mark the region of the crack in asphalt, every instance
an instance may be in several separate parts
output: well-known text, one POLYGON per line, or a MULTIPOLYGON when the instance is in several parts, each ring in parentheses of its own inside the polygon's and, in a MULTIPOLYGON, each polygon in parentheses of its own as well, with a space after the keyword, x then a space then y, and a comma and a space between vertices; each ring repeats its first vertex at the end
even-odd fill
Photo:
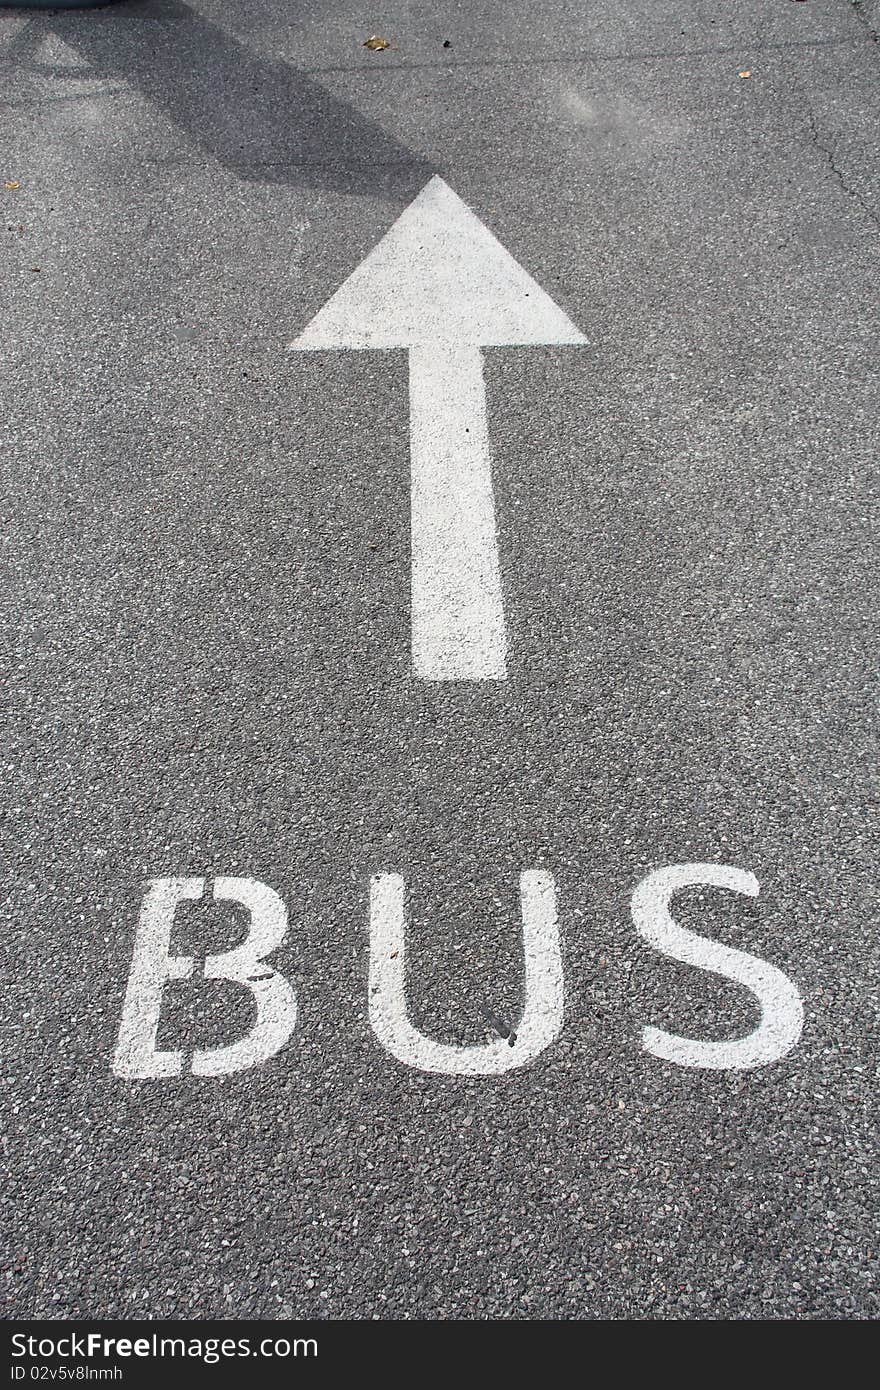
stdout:
POLYGON ((849 183, 845 174, 836 163, 833 149, 824 143, 820 135, 818 124, 812 108, 807 104, 811 142, 826 158, 827 163, 843 191, 856 202, 875 227, 880 228, 880 218, 860 192, 849 183))
POLYGON ((880 43, 880 32, 873 26, 874 0, 850 0, 853 11, 856 17, 865 29, 870 41, 874 43, 880 43))

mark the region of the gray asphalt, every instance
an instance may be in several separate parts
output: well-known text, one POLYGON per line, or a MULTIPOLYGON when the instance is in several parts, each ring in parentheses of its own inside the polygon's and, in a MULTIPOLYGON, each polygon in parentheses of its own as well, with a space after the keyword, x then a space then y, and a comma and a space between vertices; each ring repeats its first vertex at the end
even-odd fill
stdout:
MULTIPOLYGON (((878 247, 880 243, 880 10, 875 0, 608 0, 530 5, 280 0, 143 0, 85 13, 0 11, 0 125, 4 715, 3 757, 3 1295, 7 1317, 874 1318, 879 1313, 877 1128, 878 247), (434 173, 440 173, 587 335, 589 347, 488 350, 486 376, 512 670, 502 685, 418 685, 409 674, 408 402, 404 353, 288 354, 286 346, 434 173), (226 1079, 123 1083, 110 1070, 145 880, 161 874, 251 875, 282 893, 292 928, 274 963, 296 984, 301 1014, 291 1044, 260 1068, 226 1079), (425 1032, 461 1044, 487 1038, 483 1009, 514 1019, 522 1005, 517 875, 540 866, 556 875, 568 1000, 562 1036, 530 1067, 496 1078, 435 1077, 400 1066, 367 1025, 367 888, 377 871, 404 873, 412 896, 410 1015, 425 1032), (761 897, 681 895, 677 920, 783 968, 804 996, 805 1033, 789 1056, 761 1070, 717 1074, 660 1063, 639 1049, 644 1024, 711 1039, 747 1033, 756 1019, 748 993, 643 948, 628 916, 632 888, 653 867, 697 860, 728 862, 758 875, 761 897), (395 45, 377 54, 361 46, 376 31, 395 45)), ((169 985, 159 1042, 193 1048, 239 1037, 251 1014, 230 985, 169 985)), ((235 940, 236 918, 195 906, 180 913, 175 945, 203 955, 235 940)))

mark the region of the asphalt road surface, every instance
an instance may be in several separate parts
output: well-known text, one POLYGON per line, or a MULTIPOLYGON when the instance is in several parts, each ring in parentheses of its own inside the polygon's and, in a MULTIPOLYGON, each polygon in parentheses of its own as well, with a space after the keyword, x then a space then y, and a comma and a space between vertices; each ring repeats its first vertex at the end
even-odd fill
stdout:
POLYGON ((625 0, 354 5, 347 0, 135 0, 91 13, 0 10, 3 613, 3 1290, 7 1317, 872 1318, 878 1310, 877 1020, 878 320, 880 17, 876 0, 625 0), (450 344, 441 321, 457 293, 491 318, 488 270, 470 263, 470 234, 572 331, 450 344), (410 259, 367 262, 358 291, 402 336, 390 346, 288 349, 405 212, 410 259), (696 951, 665 949, 631 910, 637 884, 676 865, 727 866, 733 881, 681 880, 664 929, 696 951), (436 242, 455 272, 437 294, 419 216, 455 207, 436 242), (520 888, 537 944, 525 975, 520 888), (416 590, 427 605, 425 663, 417 654, 416 590), (465 460, 461 495, 434 489, 465 460))

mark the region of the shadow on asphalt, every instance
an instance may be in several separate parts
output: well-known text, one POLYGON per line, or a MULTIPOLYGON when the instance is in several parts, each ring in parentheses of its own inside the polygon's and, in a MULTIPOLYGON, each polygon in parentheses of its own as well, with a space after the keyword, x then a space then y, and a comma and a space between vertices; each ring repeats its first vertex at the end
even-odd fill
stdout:
POLYGON ((162 111, 209 156, 243 180, 290 185, 409 202, 435 171, 429 164, 307 76, 281 61, 259 57, 180 0, 148 0, 95 11, 29 11, 27 24, 6 47, 6 59, 44 76, 70 77, 70 67, 40 62, 37 55, 42 42, 52 33, 82 58, 92 78, 123 81, 162 111))

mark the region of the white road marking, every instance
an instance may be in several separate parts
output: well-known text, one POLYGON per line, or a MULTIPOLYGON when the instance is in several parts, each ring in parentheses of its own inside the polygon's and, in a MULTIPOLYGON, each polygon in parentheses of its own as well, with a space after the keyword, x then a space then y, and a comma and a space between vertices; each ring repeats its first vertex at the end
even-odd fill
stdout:
MULTIPOLYGON (((564 982, 553 875, 533 869, 520 875, 525 982, 523 1016, 512 1040, 501 1037, 481 1045, 457 1047, 433 1041, 410 1025, 406 1000, 406 889, 402 876, 386 872, 371 878, 369 912, 370 950, 368 996, 368 1017, 378 1041, 401 1063, 427 1072, 471 1076, 496 1075, 525 1066, 551 1045, 563 1028, 564 982)), ((659 868, 637 884, 630 907, 638 935, 664 955, 745 986, 758 1001, 761 1023, 747 1037, 721 1042, 683 1038, 652 1027, 642 1029, 642 1047, 656 1057, 680 1066, 720 1070, 737 1070, 767 1065, 786 1055, 800 1040, 804 1007, 796 986, 781 970, 754 956, 719 944, 677 925, 669 907, 674 893, 689 886, 712 886, 755 897, 760 890, 755 875, 729 865, 687 864, 659 868)), ((191 1071, 202 1077, 220 1077, 259 1065, 280 1050, 291 1036, 297 1019, 297 1001, 291 984, 264 961, 284 942, 288 914, 278 894, 251 878, 219 878, 214 880, 213 899, 241 903, 251 914, 248 935, 238 947, 206 958, 205 978, 235 980, 253 993, 258 1018, 246 1035, 230 1045, 195 1051, 191 1071)), ((157 1051, 156 1041, 165 981, 191 978, 195 967, 194 958, 169 955, 175 911, 181 902, 201 899, 206 886, 203 878, 171 877, 153 879, 142 905, 113 1067, 123 1080, 180 1077, 185 1064, 182 1051, 157 1051)))
POLYGON ((219 878, 214 881, 214 900, 238 902, 250 911, 250 926, 246 939, 231 951, 207 957, 205 965, 205 979, 227 979, 240 983, 253 993, 257 1011, 256 1021, 245 1036, 232 1045, 196 1052, 193 1057, 192 1074, 203 1076, 226 1075, 260 1064, 276 1053, 288 1040, 296 1024, 297 1006, 294 990, 286 978, 266 965, 265 958, 282 944, 287 932, 287 911, 281 898, 265 884, 246 878, 219 878))
POLYGON ((433 347, 412 347, 410 353, 412 654, 415 675, 425 680, 504 679, 506 674, 506 634, 498 553, 481 356, 478 348, 439 343, 433 347))
POLYGON ((427 680, 496 680, 506 678, 506 642, 480 348, 490 345, 585 344, 584 336, 442 179, 434 177, 290 347, 295 350, 408 348, 410 355, 412 490, 412 656, 415 676, 427 680))
MULTIPOLYGON (((221 1076, 246 1069, 267 1060, 287 1042, 295 1025, 297 1011, 295 993, 287 980, 265 964, 265 957, 282 943, 288 926, 285 905, 272 889, 250 878, 216 878, 213 892, 214 900, 238 902, 247 908, 251 918, 247 938, 233 950, 206 958, 205 978, 234 980, 250 990, 256 1002, 257 1019, 247 1034, 232 1045, 195 1051, 191 1071, 199 1076, 221 1076)), ((199 878, 161 878, 153 880, 142 906, 113 1068, 116 1075, 127 1080, 179 1076, 184 1068, 182 1051, 156 1051, 156 1038, 165 981, 192 977, 195 960, 168 954, 175 911, 181 901, 202 899, 206 880, 199 878)))
POLYGON ((432 1041, 409 1023, 405 993, 406 960, 405 885, 401 876, 387 872, 371 879, 370 914, 369 1015, 372 1028, 382 1045, 403 1064, 425 1071, 457 1075, 495 1075, 518 1068, 533 1060, 557 1038, 563 1024, 564 986, 555 901, 555 887, 552 875, 539 871, 522 872, 520 884, 525 970, 525 1001, 523 1015, 512 1045, 503 1037, 482 1045, 457 1047, 432 1041))
POLYGON ((191 957, 173 957, 169 955, 170 939, 176 907, 181 901, 201 899, 204 889, 204 880, 200 878, 160 878, 152 880, 141 909, 113 1068, 116 1075, 125 1078, 153 1078, 177 1076, 181 1073, 183 1060, 181 1051, 156 1051, 156 1038, 164 986, 167 980, 190 978, 195 964, 191 957))
POLYGON ((736 1071, 765 1065, 781 1058, 798 1043, 804 1022, 801 996, 792 981, 780 969, 747 953, 718 944, 677 925, 668 909, 674 893, 688 886, 712 886, 755 897, 760 889, 755 875, 732 866, 712 864, 691 864, 663 867, 644 877, 633 894, 631 908, 633 921, 640 936, 659 951, 676 960, 722 976, 743 985, 756 997, 762 1013, 758 1027, 745 1038, 727 1041, 701 1041, 680 1037, 649 1026, 642 1031, 642 1046, 654 1056, 681 1066, 736 1071))

